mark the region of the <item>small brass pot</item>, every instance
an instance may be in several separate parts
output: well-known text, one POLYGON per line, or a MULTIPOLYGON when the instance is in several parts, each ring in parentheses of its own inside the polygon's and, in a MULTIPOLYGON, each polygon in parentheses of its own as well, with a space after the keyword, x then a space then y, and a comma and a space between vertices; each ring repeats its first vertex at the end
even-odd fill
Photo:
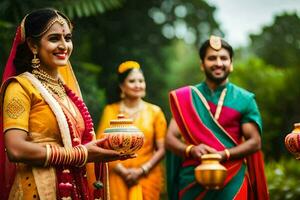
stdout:
POLYGON ((300 123, 295 123, 294 126, 294 128, 292 132, 288 134, 285 138, 285 145, 288 151, 296 157, 296 159, 300 159, 300 123))
POLYGON ((110 127, 104 130, 104 135, 108 138, 105 147, 109 149, 115 150, 122 153, 123 154, 131 154, 136 152, 143 146, 144 142, 144 134, 133 124, 133 120, 128 118, 125 118, 123 114, 119 114, 121 115, 118 115, 118 119, 110 121, 110 127))
POLYGON ((201 157, 201 164, 196 167, 195 170, 195 177, 198 183, 202 185, 207 189, 220 189, 223 185, 227 175, 227 169, 222 165, 221 165, 219 161, 221 160, 221 155, 217 154, 206 154, 202 156, 201 157))

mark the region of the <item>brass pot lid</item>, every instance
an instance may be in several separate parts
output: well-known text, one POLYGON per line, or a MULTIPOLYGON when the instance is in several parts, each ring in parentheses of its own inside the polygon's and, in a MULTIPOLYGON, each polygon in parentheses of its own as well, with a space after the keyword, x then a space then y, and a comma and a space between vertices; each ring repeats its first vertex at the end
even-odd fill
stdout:
POLYGON ((129 118, 125 118, 124 114, 119 114, 117 117, 117 119, 111 120, 110 121, 110 126, 114 126, 119 125, 119 126, 124 125, 133 125, 133 120, 129 118))
POLYGON ((110 127, 109 127, 104 130, 104 133, 119 132, 140 132, 140 130, 133 124, 133 120, 129 118, 125 118, 124 114, 119 114, 117 119, 110 120, 110 127))
POLYGON ((221 158, 222 158, 220 154, 214 153, 212 154, 206 154, 201 156, 201 160, 221 160, 221 158))

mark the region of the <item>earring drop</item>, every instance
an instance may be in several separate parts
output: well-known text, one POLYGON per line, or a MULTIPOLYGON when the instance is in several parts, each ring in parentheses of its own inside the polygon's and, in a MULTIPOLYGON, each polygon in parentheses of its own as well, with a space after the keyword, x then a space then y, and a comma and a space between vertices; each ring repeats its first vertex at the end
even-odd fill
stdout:
POLYGON ((40 67, 40 60, 41 59, 37 58, 37 52, 38 51, 34 50, 33 55, 34 56, 32 60, 31 59, 31 64, 32 68, 36 69, 40 67))
POLYGON ((233 65, 230 65, 230 72, 234 71, 233 70, 233 65))
POLYGON ((120 95, 120 98, 123 99, 125 98, 125 93, 122 91, 120 95))

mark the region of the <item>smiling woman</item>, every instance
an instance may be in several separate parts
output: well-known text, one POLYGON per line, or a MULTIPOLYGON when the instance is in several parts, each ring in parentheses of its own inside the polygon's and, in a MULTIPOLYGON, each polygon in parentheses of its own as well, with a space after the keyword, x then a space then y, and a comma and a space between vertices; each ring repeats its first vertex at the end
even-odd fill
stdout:
POLYGON ((129 158, 133 155, 125 156, 115 151, 101 148, 106 139, 96 140, 91 117, 80 95, 80 90, 68 59, 73 51, 72 36, 72 24, 66 16, 54 9, 41 9, 32 12, 23 19, 17 30, 12 49, 6 65, 1 87, 0 100, 0 127, 1 134, 0 141, 0 199, 71 199, 75 200, 104 199, 108 197, 106 191, 106 167, 105 162, 129 158), (95 165, 87 162, 96 162, 101 164, 95 165))
POLYGON ((138 62, 133 61, 125 61, 119 66, 118 71, 120 94, 120 100, 112 104, 106 106, 103 112, 102 117, 99 123, 99 128, 97 132, 97 137, 101 138, 105 129, 109 127, 110 120, 117 118, 118 114, 123 114, 128 118, 133 119, 134 125, 138 127, 143 133, 145 138, 145 142, 142 148, 137 153, 137 158, 124 161, 117 161, 109 163, 109 169, 110 199, 113 200, 156 200, 160 199, 160 193, 162 189, 163 177, 160 161, 163 157, 165 152, 164 147, 164 138, 166 130, 166 122, 164 114, 159 107, 144 101, 146 85, 144 75, 138 62))
MULTIPOLYGON (((40 45, 39 52, 38 56, 42 62, 41 63, 41 67, 50 72, 54 68, 58 66, 65 66, 67 63, 69 56, 70 56, 73 49, 72 38, 71 31, 68 25, 62 21, 58 23, 54 23, 51 27, 42 38, 40 42, 40 45)), ((33 44, 29 43, 32 50, 38 48, 33 42, 33 44)))

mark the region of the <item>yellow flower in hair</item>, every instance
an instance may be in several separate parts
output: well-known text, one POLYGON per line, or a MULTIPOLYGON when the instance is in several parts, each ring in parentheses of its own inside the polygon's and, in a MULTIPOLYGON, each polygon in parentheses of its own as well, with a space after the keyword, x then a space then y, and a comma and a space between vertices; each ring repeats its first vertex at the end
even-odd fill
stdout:
POLYGON ((135 69, 133 68, 137 69, 140 69, 140 66, 138 62, 134 61, 126 61, 122 63, 119 65, 118 71, 120 74, 125 72, 126 71, 130 69, 135 69))

